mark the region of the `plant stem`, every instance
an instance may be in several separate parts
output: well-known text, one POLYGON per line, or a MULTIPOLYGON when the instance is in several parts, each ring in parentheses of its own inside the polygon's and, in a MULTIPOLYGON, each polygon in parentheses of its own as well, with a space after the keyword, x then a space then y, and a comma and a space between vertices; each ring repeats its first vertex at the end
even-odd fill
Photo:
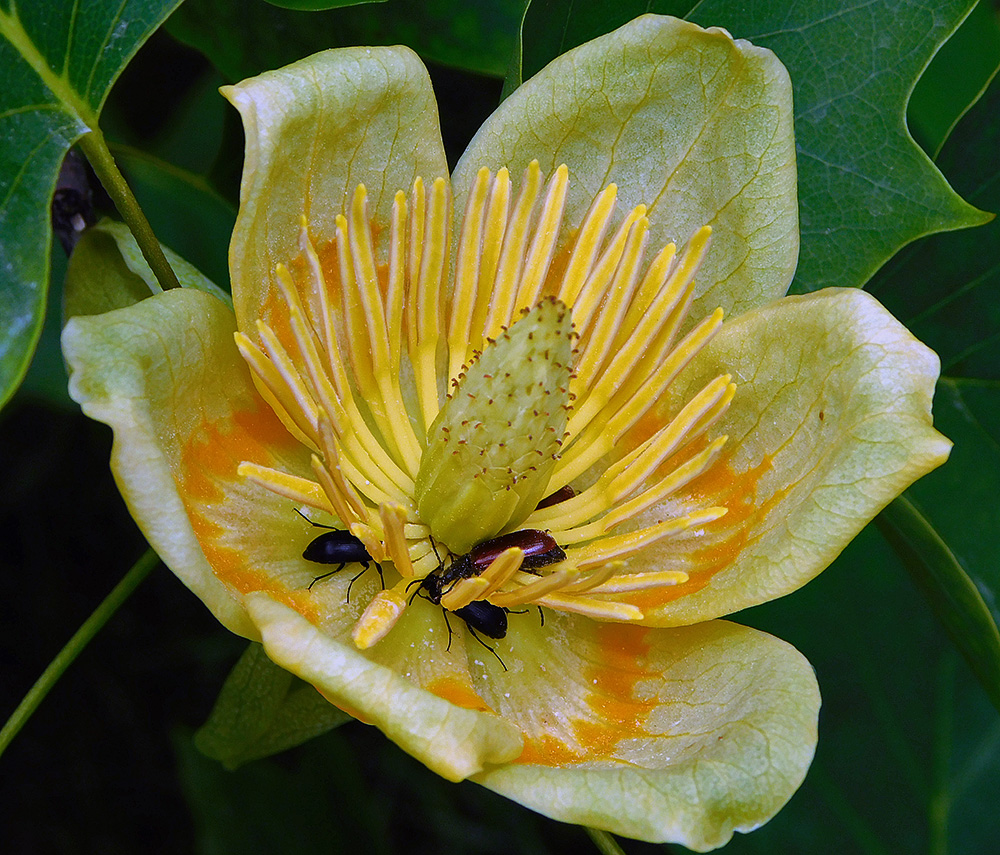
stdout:
POLYGON ((612 835, 605 831, 588 827, 583 827, 593 842, 602 855, 624 855, 624 852, 612 835))
POLYGON ((22 700, 0 731, 0 756, 62 675, 92 639, 149 573, 159 560, 155 552, 150 548, 134 565, 77 631, 51 662, 22 700))
POLYGON ((135 238, 142 253, 163 290, 180 287, 177 277, 164 256, 161 246, 124 177, 119 170, 100 130, 96 127, 81 138, 78 144, 88 159, 105 189, 110 195, 123 219, 135 238))

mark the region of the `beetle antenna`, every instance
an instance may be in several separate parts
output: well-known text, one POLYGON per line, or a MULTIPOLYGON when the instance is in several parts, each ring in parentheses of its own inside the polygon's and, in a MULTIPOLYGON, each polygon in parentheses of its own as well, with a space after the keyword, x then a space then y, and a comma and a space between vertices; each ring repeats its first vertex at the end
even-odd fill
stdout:
POLYGON ((325 525, 314 521, 304 514, 299 508, 294 508, 296 513, 312 526, 332 530, 337 530, 334 526, 325 525))

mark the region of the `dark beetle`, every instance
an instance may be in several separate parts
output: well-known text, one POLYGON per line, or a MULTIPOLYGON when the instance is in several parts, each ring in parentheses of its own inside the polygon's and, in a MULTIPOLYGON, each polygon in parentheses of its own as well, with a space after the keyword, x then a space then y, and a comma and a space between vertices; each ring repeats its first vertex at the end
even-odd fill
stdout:
MULTIPOLYGON (((326 565, 337 564, 335 569, 314 578, 308 587, 310 589, 318 582, 340 571, 349 563, 360 563, 363 568, 362 572, 353 578, 348 588, 348 600, 350 596, 350 587, 369 567, 371 563, 375 563, 381 579, 382 573, 380 565, 372 558, 361 540, 346 530, 331 529, 322 533, 312 540, 303 552, 302 557, 312 562, 326 565)), ((309 520, 315 527, 320 525, 309 520)))
MULTIPOLYGON (((441 598, 460 580, 481 575, 500 554, 512 547, 519 547, 525 552, 521 568, 533 569, 556 563, 566 558, 565 553, 550 535, 540 530, 525 529, 493 538, 480 544, 465 554, 453 560, 447 567, 441 566, 423 579, 420 586, 430 601, 440 605, 441 598)), ((464 620, 470 628, 494 639, 503 639, 507 632, 506 610, 485 600, 478 600, 452 612, 464 620)))

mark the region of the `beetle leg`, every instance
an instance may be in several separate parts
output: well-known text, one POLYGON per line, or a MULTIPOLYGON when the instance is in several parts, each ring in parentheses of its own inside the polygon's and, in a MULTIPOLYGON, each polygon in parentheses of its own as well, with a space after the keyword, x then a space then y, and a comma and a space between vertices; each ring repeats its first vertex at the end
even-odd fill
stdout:
MULTIPOLYGON (((333 570, 314 578, 307 588, 307 590, 311 590, 316 583, 329 577, 344 569, 346 562, 339 564, 339 566, 333 570)), ((348 594, 348 600, 349 602, 350 591, 350 587, 349 585, 348 594)), ((354 580, 352 579, 352 585, 354 580)))

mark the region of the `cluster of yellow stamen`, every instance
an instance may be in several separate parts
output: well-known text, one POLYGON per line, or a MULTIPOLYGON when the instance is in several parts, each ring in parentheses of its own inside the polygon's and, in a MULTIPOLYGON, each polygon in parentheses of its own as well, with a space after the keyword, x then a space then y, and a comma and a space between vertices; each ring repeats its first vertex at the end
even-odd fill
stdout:
MULTIPOLYGON (((588 483, 574 497, 513 520, 504 530, 542 529, 566 551, 566 560, 528 573, 520 569, 523 551, 509 548, 479 575, 458 582, 442 595, 441 605, 453 610, 483 598, 500 607, 535 604, 609 620, 641 621, 642 611, 614 595, 686 581, 686 574, 674 571, 631 572, 624 562, 652 543, 707 524, 725 514, 725 507, 705 507, 639 527, 635 519, 711 467, 726 440, 719 436, 671 470, 663 463, 708 431, 727 409, 736 388, 726 374, 714 379, 653 435, 623 456, 615 452, 630 429, 651 412, 675 377, 721 326, 719 309, 677 340, 693 296, 694 275, 707 248, 709 229, 694 234, 680 259, 671 243, 643 267, 649 226, 643 205, 631 210, 610 237, 617 188, 609 185, 594 201, 569 246, 561 246, 569 170, 561 165, 547 183, 536 162, 527 169, 515 199, 507 170, 481 170, 470 192, 452 263, 450 193, 443 178, 426 187, 418 177, 408 198, 400 191, 394 200, 387 258, 378 262, 363 185, 357 188, 347 212, 336 219, 334 264, 324 264, 304 221, 300 241, 301 264, 293 272, 279 264, 274 283, 286 321, 270 317, 235 338, 265 397, 288 428, 312 449, 313 480, 245 461, 239 474, 292 501, 337 517, 365 546, 375 562, 390 562, 402 580, 374 597, 354 633, 362 648, 382 638, 406 607, 408 586, 438 569, 450 554, 418 512, 415 489, 430 430, 451 391, 463 392, 464 370, 543 298, 568 306, 577 336, 568 388, 558 390, 569 404, 565 430, 543 496, 573 483, 588 483)), ((503 424, 490 434, 503 442, 503 424)))

